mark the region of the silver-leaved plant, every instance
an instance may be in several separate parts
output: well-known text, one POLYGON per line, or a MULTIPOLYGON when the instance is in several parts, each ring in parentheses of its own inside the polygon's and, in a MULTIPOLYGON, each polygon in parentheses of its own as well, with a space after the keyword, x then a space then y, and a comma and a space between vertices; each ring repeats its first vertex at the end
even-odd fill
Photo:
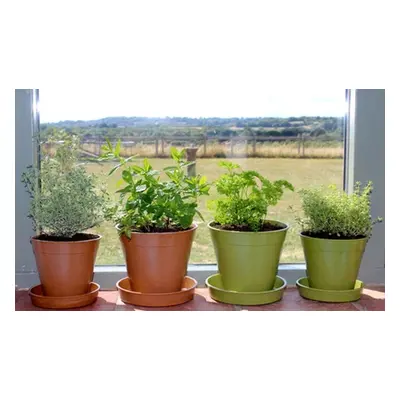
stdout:
POLYGON ((83 164, 79 164, 79 138, 75 135, 68 134, 63 131, 54 130, 48 142, 56 142, 57 147, 54 155, 42 154, 40 169, 30 166, 22 175, 22 181, 25 185, 31 197, 30 212, 29 216, 33 221, 34 228, 41 234, 56 237, 70 238, 77 234, 99 225, 104 219, 104 213, 108 200, 108 196, 105 190, 99 185, 95 176, 87 172, 83 164))

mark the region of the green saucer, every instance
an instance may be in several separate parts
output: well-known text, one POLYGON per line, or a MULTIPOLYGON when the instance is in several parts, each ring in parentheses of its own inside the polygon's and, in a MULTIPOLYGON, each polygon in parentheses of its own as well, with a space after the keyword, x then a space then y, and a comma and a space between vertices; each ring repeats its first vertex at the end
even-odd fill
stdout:
POLYGON ((362 292, 363 282, 359 280, 356 281, 354 289, 348 290, 325 290, 308 287, 308 279, 304 277, 297 280, 296 285, 298 289, 301 296, 307 299, 323 302, 337 303, 350 302, 356 301, 360 299, 362 292))
POLYGON ((276 302, 281 300, 284 290, 287 284, 283 278, 277 276, 275 282, 274 287, 271 291, 257 292, 242 292, 226 290, 223 287, 220 274, 215 274, 208 277, 205 283, 209 289, 211 297, 215 300, 224 303, 239 305, 262 305, 276 302))

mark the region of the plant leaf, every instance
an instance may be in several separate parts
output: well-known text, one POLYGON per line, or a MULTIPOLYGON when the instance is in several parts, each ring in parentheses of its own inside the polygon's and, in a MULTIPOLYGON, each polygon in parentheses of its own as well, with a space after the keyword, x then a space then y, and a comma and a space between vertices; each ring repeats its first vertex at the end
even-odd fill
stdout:
POLYGON ((136 187, 136 192, 139 193, 145 191, 147 187, 146 185, 140 185, 136 187))

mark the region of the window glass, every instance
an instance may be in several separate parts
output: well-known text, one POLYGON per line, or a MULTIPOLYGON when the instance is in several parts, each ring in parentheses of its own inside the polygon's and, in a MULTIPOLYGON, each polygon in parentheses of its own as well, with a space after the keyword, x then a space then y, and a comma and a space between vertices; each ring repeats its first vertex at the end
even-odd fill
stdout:
MULTIPOLYGON (((164 93, 161 88, 159 93, 122 89, 76 90, 54 90, 44 89, 39 91, 41 127, 43 137, 50 128, 55 127, 80 136, 82 160, 99 154, 100 148, 107 137, 113 142, 121 138, 123 156, 137 155, 137 163, 147 156, 153 167, 160 170, 172 162, 168 157, 171 146, 180 148, 189 147, 197 148, 196 172, 206 176, 211 183, 224 172, 218 164, 223 159, 233 160, 244 168, 258 171, 270 180, 285 179, 294 185, 296 192, 286 192, 278 205, 269 209, 269 218, 287 223, 291 226, 287 235, 280 262, 292 263, 305 262, 295 220, 295 214, 289 207, 300 208, 298 190, 314 185, 332 183, 341 187, 343 183, 343 174, 345 90, 271 90, 268 94, 252 93, 238 94, 234 97, 229 93, 218 93, 217 97, 209 93, 164 93)), ((214 186, 208 198, 202 198, 200 210, 206 221, 199 224, 190 259, 191 263, 215 263, 215 256, 207 226, 212 217, 206 203, 217 195, 214 186)), ((125 264, 116 230, 111 222, 105 222, 95 230, 103 236, 96 264, 125 264)), ((116 192, 120 173, 107 177, 111 165, 88 162, 85 167, 107 183, 110 192, 116 192)), ((45 150, 51 153, 51 144, 45 150)))

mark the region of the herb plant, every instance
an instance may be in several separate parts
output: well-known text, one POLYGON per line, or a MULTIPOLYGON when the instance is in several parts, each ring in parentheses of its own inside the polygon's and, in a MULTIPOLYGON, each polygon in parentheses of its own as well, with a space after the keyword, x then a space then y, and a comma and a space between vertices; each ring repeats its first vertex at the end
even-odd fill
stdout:
POLYGON ((305 218, 297 218, 303 233, 313 237, 328 238, 355 238, 370 237, 374 224, 383 220, 380 218, 373 220, 371 216, 370 203, 370 196, 373 189, 372 182, 370 182, 362 189, 361 183, 357 182, 352 194, 348 194, 334 185, 322 186, 315 188, 301 190, 300 193, 302 200, 302 207, 305 218))
POLYGON ((193 163, 184 160, 185 151, 179 151, 175 148, 171 148, 171 155, 176 164, 163 169, 169 180, 161 181, 160 172, 153 168, 147 159, 143 159, 143 166, 127 164, 132 158, 125 159, 120 156, 120 141, 114 148, 108 140, 107 145, 103 146, 102 160, 118 160, 119 164, 111 170, 109 174, 124 166, 122 173, 122 183, 126 185, 116 192, 121 195, 118 204, 110 211, 109 216, 117 225, 121 234, 125 234, 130 239, 132 231, 145 233, 156 232, 171 232, 189 229, 192 225, 196 214, 204 221, 202 216, 198 209, 198 198, 203 195, 208 195, 210 186, 206 181, 206 178, 199 175, 191 177, 186 175, 186 168, 193 163))
POLYGON ((104 220, 104 213, 107 201, 107 195, 99 186, 94 175, 87 173, 83 165, 78 163, 79 140, 77 136, 69 135, 62 131, 54 131, 49 140, 58 144, 54 157, 42 153, 40 170, 31 166, 22 175, 22 181, 31 197, 30 212, 29 216, 33 221, 34 228, 44 235, 56 238, 73 238, 74 236, 98 225, 104 220))
POLYGON ((284 188, 294 191, 294 187, 290 183, 285 180, 270 181, 257 172, 250 170, 246 171, 240 169, 240 166, 228 161, 222 161, 218 164, 228 171, 220 177, 215 183, 217 191, 220 196, 216 201, 210 203, 211 208, 215 210, 214 220, 215 224, 219 225, 224 229, 250 231, 260 231, 272 226, 268 226, 265 221, 267 217, 268 208, 276 204, 282 198, 284 188))

